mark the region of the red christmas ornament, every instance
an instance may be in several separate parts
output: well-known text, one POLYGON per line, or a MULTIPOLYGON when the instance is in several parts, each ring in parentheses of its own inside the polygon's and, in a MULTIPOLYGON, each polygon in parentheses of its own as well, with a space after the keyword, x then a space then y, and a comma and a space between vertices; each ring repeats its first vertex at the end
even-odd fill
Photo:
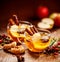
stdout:
POLYGON ((40 18, 44 18, 48 16, 49 12, 48 8, 44 6, 39 6, 37 10, 37 16, 40 18))

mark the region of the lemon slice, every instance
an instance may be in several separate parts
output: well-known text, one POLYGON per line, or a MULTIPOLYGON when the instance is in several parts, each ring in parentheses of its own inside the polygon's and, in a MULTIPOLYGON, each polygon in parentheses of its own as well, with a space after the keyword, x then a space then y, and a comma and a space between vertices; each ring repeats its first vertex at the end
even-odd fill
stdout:
POLYGON ((11 25, 10 32, 13 37, 20 37, 20 34, 16 32, 18 32, 18 26, 17 25, 13 25, 12 27, 11 25))

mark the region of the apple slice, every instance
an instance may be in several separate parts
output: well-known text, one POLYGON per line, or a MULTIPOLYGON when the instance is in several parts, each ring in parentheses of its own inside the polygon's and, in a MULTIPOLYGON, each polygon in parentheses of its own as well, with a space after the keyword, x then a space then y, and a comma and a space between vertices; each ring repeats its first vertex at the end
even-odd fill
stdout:
POLYGON ((54 25, 54 21, 52 19, 48 18, 44 18, 41 20, 42 21, 38 23, 38 27, 44 29, 52 29, 54 25))

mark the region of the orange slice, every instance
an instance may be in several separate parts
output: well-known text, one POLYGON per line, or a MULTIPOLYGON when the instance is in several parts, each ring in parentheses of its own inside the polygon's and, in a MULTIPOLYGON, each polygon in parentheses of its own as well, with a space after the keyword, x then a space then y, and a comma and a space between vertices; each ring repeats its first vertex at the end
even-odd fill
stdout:
POLYGON ((10 30, 8 30, 9 36, 12 40, 16 41, 23 40, 24 40, 25 36, 26 35, 18 33, 20 28, 18 28, 20 27, 16 25, 12 25, 10 28, 10 30), (20 40, 18 40, 18 39, 19 39, 20 40))

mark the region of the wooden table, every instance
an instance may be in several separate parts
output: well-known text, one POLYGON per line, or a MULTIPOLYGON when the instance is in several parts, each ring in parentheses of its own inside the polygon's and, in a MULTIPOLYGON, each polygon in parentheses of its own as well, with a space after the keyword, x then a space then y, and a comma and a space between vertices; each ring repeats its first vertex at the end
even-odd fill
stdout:
MULTIPOLYGON (((23 55, 25 59, 25 62, 60 62, 60 55, 56 56, 48 55, 40 54, 36 54, 31 52, 30 53, 27 49, 24 55, 23 55)), ((7 53, 2 50, 0 50, 0 62, 18 62, 17 57, 14 55, 7 53)), ((60 29, 58 29, 51 32, 51 35, 52 33, 51 37, 58 37, 56 38, 60 37, 60 29)))

